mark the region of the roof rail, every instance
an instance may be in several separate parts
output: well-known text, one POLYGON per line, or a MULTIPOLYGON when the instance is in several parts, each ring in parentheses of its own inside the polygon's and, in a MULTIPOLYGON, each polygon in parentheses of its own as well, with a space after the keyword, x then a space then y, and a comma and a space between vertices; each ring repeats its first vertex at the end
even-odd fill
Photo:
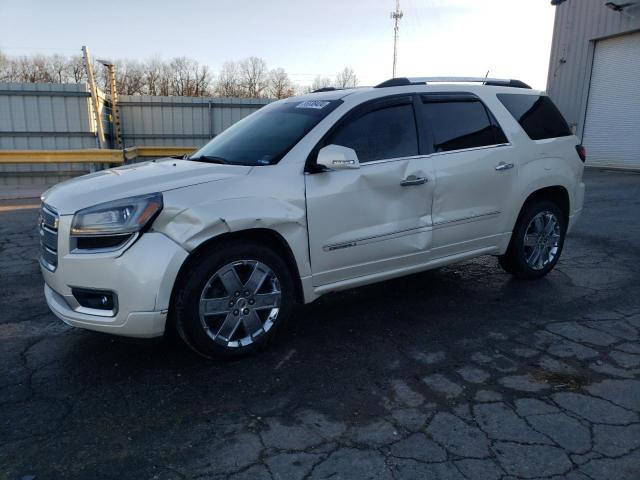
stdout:
POLYGON ((331 91, 339 90, 338 88, 334 87, 323 87, 312 91, 311 93, 315 93, 331 91))
POLYGON ((382 88, 396 86, 436 83, 481 83, 490 86, 501 86, 532 89, 531 87, 522 81, 513 79, 505 79, 478 77, 399 77, 388 80, 377 85, 375 88, 382 88))

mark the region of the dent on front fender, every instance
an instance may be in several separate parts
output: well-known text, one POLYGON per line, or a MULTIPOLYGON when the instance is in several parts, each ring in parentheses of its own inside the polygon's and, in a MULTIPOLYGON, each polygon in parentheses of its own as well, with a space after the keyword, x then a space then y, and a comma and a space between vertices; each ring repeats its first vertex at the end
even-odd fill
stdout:
POLYGON ((205 242, 222 234, 255 229, 270 229, 281 235, 289 245, 297 262, 299 271, 302 277, 311 273, 307 255, 303 253, 308 251, 306 215, 304 205, 298 206, 273 198, 257 198, 247 197, 216 201, 211 203, 202 203, 178 212, 170 212, 153 227, 168 236, 188 251, 192 251, 205 242))

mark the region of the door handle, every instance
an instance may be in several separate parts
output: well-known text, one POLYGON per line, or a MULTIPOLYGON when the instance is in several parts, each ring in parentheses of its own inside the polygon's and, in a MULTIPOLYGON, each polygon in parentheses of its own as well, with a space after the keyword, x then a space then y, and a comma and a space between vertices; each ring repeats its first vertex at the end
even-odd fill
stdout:
POLYGON ((420 185, 424 184, 428 181, 428 177, 418 177, 414 175, 410 175, 405 179, 400 182, 401 187, 402 186, 409 186, 420 185))
POLYGON ((515 164, 511 163, 500 162, 495 168, 496 171, 501 171, 510 169, 514 167, 514 165, 515 164))

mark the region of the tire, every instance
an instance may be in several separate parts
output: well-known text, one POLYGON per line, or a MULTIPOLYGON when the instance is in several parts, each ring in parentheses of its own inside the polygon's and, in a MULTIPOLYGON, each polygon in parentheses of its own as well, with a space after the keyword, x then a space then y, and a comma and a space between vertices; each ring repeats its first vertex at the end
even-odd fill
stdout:
POLYGON ((534 199, 526 204, 517 221, 507 250, 504 255, 498 257, 499 263, 505 271, 521 279, 534 279, 543 277, 551 271, 559 260, 563 247, 566 234, 567 222, 565 216, 560 209, 554 202, 543 199, 534 199))
POLYGON ((295 298, 293 278, 285 261, 270 249, 254 242, 235 241, 218 244, 197 257, 184 277, 183 284, 178 286, 174 310, 177 331, 186 344, 199 354, 207 358, 222 357, 238 357, 247 355, 266 346, 279 328, 291 314, 295 298))

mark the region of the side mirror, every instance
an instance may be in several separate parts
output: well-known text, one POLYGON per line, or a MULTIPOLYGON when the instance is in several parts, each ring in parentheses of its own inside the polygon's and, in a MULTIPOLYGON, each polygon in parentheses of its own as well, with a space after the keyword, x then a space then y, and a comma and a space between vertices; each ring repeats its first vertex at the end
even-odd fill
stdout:
POLYGON ((325 168, 329 170, 358 169, 360 166, 356 152, 350 148, 337 145, 328 145, 319 150, 317 157, 317 165, 325 168))

